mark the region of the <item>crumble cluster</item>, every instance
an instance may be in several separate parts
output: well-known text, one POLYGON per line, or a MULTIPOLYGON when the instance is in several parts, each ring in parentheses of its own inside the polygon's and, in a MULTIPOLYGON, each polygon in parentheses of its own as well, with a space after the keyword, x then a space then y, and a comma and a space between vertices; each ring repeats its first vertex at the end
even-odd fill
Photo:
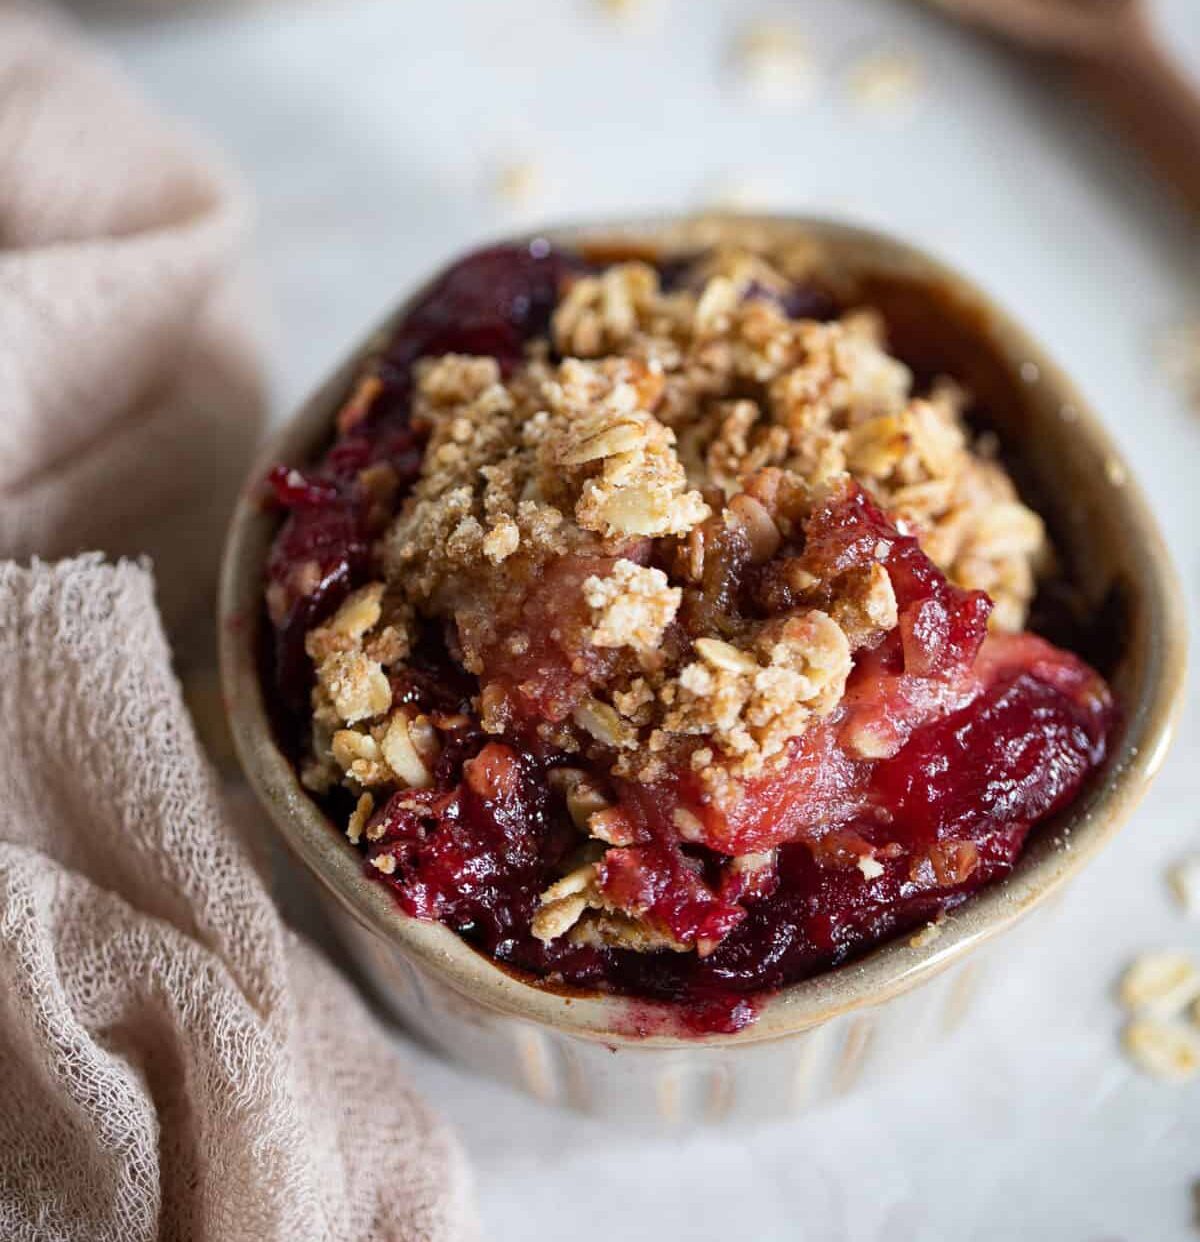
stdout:
MULTIPOLYGON (((878 317, 859 311, 828 323, 789 317, 784 302, 791 282, 764 257, 721 248, 696 261, 678 288, 664 289, 655 268, 633 261, 575 279, 558 302, 549 340, 532 344, 523 363, 506 377, 492 358, 445 355, 416 364, 412 417, 430 433, 420 477, 381 542, 382 579, 357 591, 306 640, 315 669, 312 754, 302 777, 316 791, 341 783, 360 796, 347 831, 367 838, 376 801, 396 789, 429 787, 439 751, 439 720, 393 703, 392 678, 404 669, 420 619, 453 623, 457 658, 480 682, 478 717, 492 734, 533 725, 546 742, 629 781, 652 782, 688 766, 716 802, 737 800, 744 781, 784 756, 788 741, 839 705, 855 652, 897 625, 896 598, 882 564, 829 581, 798 552, 787 556, 788 611, 765 620, 738 615, 723 602, 723 585, 738 566, 766 564, 786 549, 821 498, 852 474, 910 529, 952 582, 991 594, 998 626, 1020 628, 1047 546, 1040 518, 1023 505, 987 443, 972 442, 962 420, 966 394, 946 380, 916 397, 909 369, 887 353, 878 317), (551 664, 559 675, 553 693, 542 683, 551 664)), ((643 949, 681 947, 599 893, 596 868, 604 846, 628 844, 606 793, 579 770, 567 803, 595 853, 546 891, 534 934, 549 940, 562 934, 643 949)), ((682 811, 681 839, 700 836, 682 811)))
POLYGON ((554 319, 557 348, 584 358, 615 350, 661 368, 666 379, 658 417, 680 435, 680 453, 693 480, 716 483, 730 496, 750 472, 768 464, 788 469, 815 486, 847 470, 920 537, 926 553, 958 586, 986 591, 994 600, 996 624, 1006 629, 1020 629, 1048 546, 1040 518, 1022 503, 987 439, 972 443, 962 420, 968 394, 944 379, 926 397, 912 397, 912 373, 886 352, 881 320, 869 311, 856 311, 833 323, 789 319, 770 297, 745 297, 750 290, 784 295, 788 282, 760 256, 723 248, 699 263, 700 291, 662 294, 655 271, 639 263, 622 264, 575 283, 554 319), (754 399, 728 396, 749 384, 761 387, 754 399))

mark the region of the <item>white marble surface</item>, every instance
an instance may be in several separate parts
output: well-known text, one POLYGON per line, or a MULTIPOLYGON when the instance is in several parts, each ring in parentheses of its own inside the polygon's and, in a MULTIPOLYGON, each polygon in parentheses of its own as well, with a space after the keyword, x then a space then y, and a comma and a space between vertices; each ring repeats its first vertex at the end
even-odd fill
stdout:
MULTIPOLYGON (((528 211, 554 216, 695 204, 713 183, 730 177, 760 184, 772 205, 834 210, 885 224, 957 262, 1022 314, 1095 400, 1153 493, 1194 605, 1200 585, 1200 422, 1154 373, 1149 347, 1156 331, 1200 304, 1197 235, 1050 79, 916 8, 886 0, 649 0, 645 19, 623 29, 582 0, 288 4, 92 22, 95 30, 152 95, 226 148, 259 197, 258 261, 276 320, 270 364, 282 413, 411 278, 513 219, 486 192, 495 165, 531 154, 543 165, 548 193, 528 211), (787 17, 801 26, 826 74, 809 103, 764 110, 739 94, 724 65, 730 36, 751 12, 787 17), (926 68, 928 88, 910 116, 863 114, 847 97, 844 72, 857 55, 891 44, 917 52, 926 68)), ((1192 1236, 1191 1183, 1200 1176, 1200 1086, 1172 1087, 1141 1078, 1119 1058, 1111 981, 1131 954, 1156 943, 1200 948, 1200 929, 1170 905, 1163 878, 1167 860, 1200 845, 1200 721, 1193 682, 1180 739, 1157 786, 1119 842, 1075 885, 1046 935, 1020 951, 955 1038, 886 1086, 783 1126, 641 1138, 549 1111, 406 1047, 405 1055, 430 1098, 457 1124, 474 1161, 488 1238, 522 1240, 543 1231, 573 1239, 964 1240, 1062 1239, 1074 1242, 1175 1242, 1192 1236)), ((1162 3, 1162 21, 1200 72, 1200 13, 1195 0, 1162 3)))

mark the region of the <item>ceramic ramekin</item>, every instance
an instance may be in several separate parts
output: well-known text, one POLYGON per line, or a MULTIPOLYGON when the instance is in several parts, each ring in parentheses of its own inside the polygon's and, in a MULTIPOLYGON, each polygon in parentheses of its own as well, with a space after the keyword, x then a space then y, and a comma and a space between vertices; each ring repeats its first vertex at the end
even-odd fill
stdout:
POLYGON ((547 1099, 624 1121, 655 1117, 674 1121, 779 1115, 842 1092, 860 1077, 894 1071, 956 1021, 967 1001, 981 945, 1008 928, 1082 869, 1128 817, 1162 762, 1184 679, 1185 629, 1179 585, 1151 513, 1115 448, 1074 387, 1016 322, 970 283, 926 254, 878 232, 817 219, 759 216, 639 221, 550 230, 543 235, 563 244, 654 251, 681 249, 738 237, 774 244, 811 244, 818 271, 874 301, 889 301, 897 322, 934 318, 917 334, 930 364, 968 370, 967 382, 989 400, 1002 444, 1044 515, 1088 610, 1111 620, 1112 658, 1107 672, 1123 709, 1124 725, 1106 768, 1063 815, 1034 834, 1013 873, 947 916, 936 937, 897 938, 855 962, 765 997, 756 1023, 735 1035, 685 1036, 665 1020, 644 1036, 646 1003, 601 995, 563 995, 516 977, 477 953, 441 925, 413 920, 400 910, 386 888, 365 876, 361 859, 300 786, 268 725, 258 663, 264 561, 279 518, 261 509, 259 483, 269 464, 310 461, 329 439, 333 415, 362 359, 404 312, 407 300, 346 359, 265 448, 233 517, 223 567, 220 626, 223 687, 236 745, 247 775, 287 843, 321 883, 338 928, 367 977, 403 1022, 452 1057, 547 1099), (943 338, 954 357, 939 356, 943 338), (904 289, 924 290, 914 303, 904 289))

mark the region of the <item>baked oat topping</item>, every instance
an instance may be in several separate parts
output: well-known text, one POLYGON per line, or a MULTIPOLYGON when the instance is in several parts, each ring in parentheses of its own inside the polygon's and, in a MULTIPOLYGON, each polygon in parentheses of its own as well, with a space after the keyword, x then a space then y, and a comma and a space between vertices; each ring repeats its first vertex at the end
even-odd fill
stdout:
MULTIPOLYGON (((921 536, 924 549, 962 586, 990 593, 999 625, 1020 626, 1046 544, 1040 520, 1020 502, 1004 470, 964 428, 965 394, 948 380, 915 397, 910 370, 886 351, 882 323, 869 310, 828 322, 792 318, 767 292, 783 295, 788 279, 762 255, 727 247, 702 256, 679 289, 664 289, 657 269, 636 261, 574 278, 552 314, 551 333, 558 358, 536 344, 507 376, 494 358, 451 354, 421 360, 415 367, 414 419, 429 430, 424 457, 413 491, 382 539, 385 580, 361 589, 307 639, 317 673, 310 786, 427 788, 437 739, 404 709, 392 711, 389 674, 404 662, 413 617, 454 622, 465 668, 480 678, 483 728, 499 735, 530 716, 566 751, 607 750, 615 778, 652 785, 682 761, 696 769, 706 800, 732 811, 751 780, 842 700, 854 653, 899 625, 885 545, 865 568, 828 578, 801 556, 780 557, 821 503, 851 474, 921 536), (697 625, 706 583, 749 565, 781 562, 790 609, 761 621, 721 603, 697 625), (505 672, 535 650, 546 659, 540 616, 577 685, 548 711, 533 677, 515 683, 505 672), (687 600, 687 633, 675 623, 687 600), (549 602, 548 579, 562 592, 549 602)), ((605 915, 585 922, 590 935, 661 942, 661 930, 638 926, 638 914, 551 886, 539 928, 575 926, 585 908, 605 915)), ((880 755, 894 745, 863 726, 852 733, 857 754, 880 755)), ((694 840, 705 841, 704 823, 680 808, 694 840)))
POLYGON ((670 586, 666 573, 654 568, 648 568, 627 560, 618 560, 607 577, 592 576, 583 582, 584 599, 593 612, 593 627, 590 640, 595 647, 616 647, 627 646, 644 653, 654 652, 659 646, 665 629, 674 619, 682 599, 682 589, 670 586))
MULTIPOLYGON (((937 933, 937 894, 980 884, 1005 864, 984 860, 954 783, 1006 778, 1008 756, 1038 718, 1056 722, 1019 752, 1048 775, 1025 785, 1012 842, 1072 789, 1103 752, 1107 691, 1086 667, 1019 630, 1049 551, 1040 518, 1022 503, 991 442, 967 426, 968 394, 947 378, 923 383, 888 349, 883 321, 869 309, 842 310, 804 279, 814 255, 800 243, 768 253, 726 243, 662 268, 636 259, 589 267, 531 246, 526 253, 486 252, 449 274, 347 396, 333 454, 352 481, 348 493, 294 470, 279 474, 275 489, 298 513, 324 513, 271 575, 266 604, 284 645, 298 628, 312 673, 305 786, 343 806, 347 833, 415 913, 439 918, 548 973, 616 953, 720 963, 727 939, 788 890, 838 892, 887 919, 898 902, 912 906, 897 927, 937 933), (923 745, 953 746, 969 758, 961 776, 918 758, 896 765, 919 730, 923 745), (405 417, 373 432, 379 406, 395 410, 399 393, 405 417), (929 773, 914 784, 886 774, 916 763, 929 773), (511 908, 495 894, 511 883, 523 894, 511 908), (331 569, 330 530, 348 551, 331 569), (1050 757, 1069 727, 1072 750, 1050 757)), ((867 935, 867 922, 825 942, 819 921, 794 932, 797 961, 831 960, 867 935)))
MULTIPOLYGON (((386 575, 411 611, 458 619, 466 666, 479 675, 502 622, 510 644, 529 641, 508 618, 549 564, 566 556, 617 558, 606 575, 589 574, 583 585, 594 645, 652 655, 678 609, 684 589, 704 576, 704 549, 740 529, 758 561, 770 559, 818 494, 849 471, 922 536, 925 547, 960 585, 990 593, 1000 625, 1020 625, 1046 545, 1040 519, 1020 503, 1002 467, 971 443, 962 423, 963 393, 947 382, 914 399, 908 370, 884 351, 880 322, 863 312, 829 324, 790 318, 770 299, 745 296, 750 289, 782 289, 787 282, 762 256, 726 249, 701 260, 695 288, 664 292, 655 268, 628 262, 574 280, 555 311, 552 329, 561 362, 536 351, 506 380, 493 359, 452 355, 423 361, 417 369, 414 415, 431 429, 424 465, 412 496, 386 537, 386 575), (645 559, 637 540, 687 537, 685 563, 674 577, 645 559), (762 472, 784 470, 784 482, 762 472)), ((874 564, 863 581, 841 583, 829 609, 803 621, 804 640, 747 634, 740 673, 686 655, 637 673, 657 705, 638 699, 637 739, 655 753, 675 734, 713 733, 722 752, 756 763, 777 753, 812 713, 836 706, 850 652, 897 623, 887 570, 874 564)), ((620 703, 629 701, 631 678, 619 661, 583 717, 632 745, 620 703)), ((369 711, 368 668, 330 669, 361 688, 355 719, 369 711)))
POLYGON ((601 888, 597 862, 591 862, 576 868, 541 894, 539 909, 532 922, 532 934, 540 940, 548 942, 566 934, 575 945, 604 945, 640 951, 668 950, 685 951, 696 946, 682 943, 664 926, 660 925, 634 902, 624 909, 601 888))

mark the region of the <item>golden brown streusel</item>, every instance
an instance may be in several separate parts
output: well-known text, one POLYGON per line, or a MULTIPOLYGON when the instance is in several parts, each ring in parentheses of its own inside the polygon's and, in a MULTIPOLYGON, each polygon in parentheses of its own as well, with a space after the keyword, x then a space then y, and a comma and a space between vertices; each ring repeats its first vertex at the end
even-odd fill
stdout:
POLYGON ((551 941, 567 933, 574 943, 595 947, 606 946, 645 951, 665 949, 684 952, 693 947, 679 942, 668 930, 653 923, 640 908, 620 908, 601 889, 598 883, 597 865, 593 860, 576 868, 541 893, 539 909, 532 922, 533 935, 543 941, 551 941))
POLYGON ((680 734, 719 738, 739 775, 752 775, 765 761, 780 753, 789 739, 802 733, 812 716, 828 714, 840 701, 851 666, 850 645, 843 630, 824 612, 814 611, 763 624, 749 648, 741 648, 717 638, 699 638, 693 646, 700 659, 687 663, 659 695, 672 705, 663 717, 659 735, 650 737, 651 749, 663 746, 662 734, 680 734))
POLYGON ((986 590, 996 603, 995 625, 1019 630, 1048 551, 1041 519, 1023 504, 987 441, 972 441, 962 420, 968 396, 952 382, 940 381, 927 396, 913 396, 910 370, 886 353, 882 323, 871 311, 854 311, 831 323, 790 320, 772 300, 742 297, 750 288, 780 288, 782 278, 763 257, 725 246, 700 260, 706 282, 699 293, 659 291, 656 272, 644 264, 623 264, 577 282, 555 316, 554 328, 558 349, 593 356, 615 348, 662 370, 663 394, 656 416, 677 432, 679 454, 696 486, 714 483, 733 495, 747 475, 764 466, 782 466, 816 486, 847 470, 918 534, 929 556, 961 587, 986 590), (749 383, 765 386, 756 399, 727 397, 728 391, 749 383))
MULTIPOLYGON (((490 358, 445 354, 415 366, 412 421, 429 432, 420 476, 379 543, 382 580, 361 589, 307 639, 315 667, 313 750, 303 778, 315 790, 340 782, 359 797, 347 831, 360 838, 381 795, 430 786, 441 743, 438 722, 392 702, 392 680, 403 672, 421 625, 451 625, 454 657, 481 682, 474 709, 487 733, 534 725, 542 741, 625 780, 654 783, 670 770, 694 773, 711 803, 724 806, 740 796, 741 783, 785 756, 788 742, 839 706, 856 651, 873 645, 898 624, 896 595, 880 548, 875 562, 829 579, 796 543, 813 510, 854 475, 913 535, 954 583, 991 594, 996 625, 1020 628, 1047 548, 1041 520, 1023 504, 988 444, 972 437, 963 418, 968 396, 948 380, 918 394, 910 370, 888 353, 878 316, 857 310, 831 322, 790 318, 779 302, 804 255, 777 260, 725 245, 698 258, 680 287, 665 290, 654 267, 633 261, 577 277, 562 293, 549 332, 508 375, 490 358), (722 602, 719 585, 730 564, 774 569, 780 556, 782 615, 742 613, 722 602)), ((534 935, 640 948, 682 948, 635 909, 621 909, 600 889, 596 862, 605 848, 630 844, 629 825, 594 779, 575 769, 560 770, 567 809, 592 853, 543 894, 534 935)), ((875 758, 893 743, 861 727, 847 739, 851 749, 875 758)), ((703 825, 681 815, 680 838, 703 840, 703 825)), ((855 862, 867 882, 879 875, 880 863, 864 854, 855 862)))
POLYGON ((590 641, 597 647, 630 646, 636 651, 651 652, 659 646, 665 628, 674 620, 682 598, 682 589, 670 586, 667 576, 660 569, 644 567, 628 560, 618 560, 611 574, 605 577, 591 576, 583 582, 584 599, 592 610, 594 626, 590 641))

